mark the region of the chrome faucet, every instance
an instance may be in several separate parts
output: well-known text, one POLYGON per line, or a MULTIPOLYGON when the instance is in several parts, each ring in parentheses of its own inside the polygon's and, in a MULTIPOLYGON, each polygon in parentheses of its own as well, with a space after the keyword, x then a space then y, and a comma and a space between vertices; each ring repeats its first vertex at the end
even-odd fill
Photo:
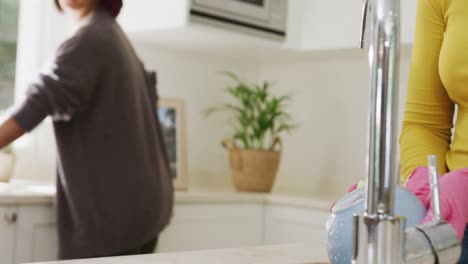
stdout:
POLYGON ((370 40, 368 38, 369 30, 370 28, 368 16, 371 12, 369 2, 369 0, 364 0, 363 3, 362 17, 361 28, 361 37, 360 48, 363 49, 368 49, 369 47, 370 40))
POLYGON ((461 247, 454 229, 446 222, 441 217, 437 169, 437 161, 435 156, 428 157, 431 187, 434 211, 434 218, 432 222, 405 230, 405 218, 394 214, 395 188, 399 172, 395 171, 397 162, 395 149, 396 143, 396 130, 398 98, 398 84, 400 36, 400 0, 364 0, 362 21, 361 48, 369 48, 370 76, 370 102, 368 120, 368 145, 366 195, 364 215, 354 215, 353 234, 353 246, 352 263, 359 264, 446 263, 457 263, 461 253, 461 247))

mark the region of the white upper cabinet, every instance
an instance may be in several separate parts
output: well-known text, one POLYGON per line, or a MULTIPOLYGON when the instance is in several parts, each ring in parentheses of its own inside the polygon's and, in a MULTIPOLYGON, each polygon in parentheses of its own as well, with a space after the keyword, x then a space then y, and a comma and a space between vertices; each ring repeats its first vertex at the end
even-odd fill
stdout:
POLYGON ((416 18, 417 4, 418 0, 401 0, 401 40, 403 44, 412 44, 414 39, 414 35, 416 22, 416 18))
POLYGON ((361 13, 362 5, 361 0, 329 0, 325 1, 319 0, 290 0, 289 5, 288 28, 286 46, 290 48, 302 50, 324 50, 346 48, 354 48, 359 46, 361 23, 361 13))
POLYGON ((126 32, 134 33, 135 32, 144 32, 158 30, 165 30, 183 27, 187 24, 189 10, 190 0, 173 0, 169 1, 165 0, 133 0, 129 1, 124 1, 124 6, 118 18, 118 21, 126 32))
MULTIPOLYGON (((361 31, 362 5, 363 0, 330 0, 326 1, 318 0, 289 0, 289 7, 288 37, 286 42, 286 46, 292 48, 302 50, 323 50, 349 48, 355 48, 359 47, 361 31)), ((417 0, 401 0, 401 44, 412 44, 415 26, 416 6, 417 0)))
MULTIPOLYGON (((226 38, 226 32, 238 37, 241 42, 246 40, 245 36, 255 39, 262 39, 266 42, 275 43, 276 47, 307 51, 322 50, 357 48, 360 42, 362 7, 362 0, 267 0, 262 2, 265 6, 269 5, 274 6, 272 1, 287 1, 287 12, 272 11, 271 14, 286 14, 286 37, 279 40, 266 36, 261 24, 257 24, 257 29, 245 27, 241 25, 228 25, 231 18, 226 11, 228 7, 224 6, 220 9, 227 14, 221 16, 227 20, 223 22, 218 20, 208 21, 204 17, 204 23, 200 23, 200 19, 190 15, 191 0, 175 0, 171 1, 161 0, 134 0, 125 2, 125 6, 118 20, 126 32, 142 37, 146 40, 150 39, 161 40, 161 32, 167 32, 173 30, 175 34, 186 35, 180 40, 186 43, 199 43, 200 39, 213 39, 205 36, 208 34, 217 35, 221 38, 226 38), (239 32, 246 33, 243 37, 239 32)), ((417 0, 401 0, 401 36, 402 44, 411 44, 413 39, 417 0)), ((245 20, 240 19, 247 24, 251 23, 247 14, 249 3, 244 6, 245 20)), ((231 3, 235 4, 245 2, 238 0, 223 0, 216 3, 221 4, 231 3)), ((260 8, 254 4, 250 4, 252 11, 260 8)), ((239 19, 243 16, 235 16, 239 19)), ((284 7, 284 5, 275 5, 284 7)))

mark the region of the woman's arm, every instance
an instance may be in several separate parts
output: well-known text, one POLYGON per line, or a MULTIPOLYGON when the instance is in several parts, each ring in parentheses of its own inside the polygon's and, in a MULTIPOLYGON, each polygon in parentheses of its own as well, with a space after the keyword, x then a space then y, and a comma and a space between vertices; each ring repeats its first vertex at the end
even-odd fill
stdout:
POLYGON ((39 75, 36 81, 32 83, 28 89, 26 99, 12 111, 12 117, 21 128, 25 131, 31 131, 49 115, 56 121, 62 121, 66 122, 72 120, 75 114, 85 109, 89 104, 99 76, 109 52, 104 50, 105 44, 101 37, 97 36, 95 32, 82 30, 71 38, 63 43, 60 47, 54 62, 50 64, 46 72, 39 75))
POLYGON ((23 135, 26 132, 11 118, 9 118, 4 121, 0 122, 0 149, 3 149, 15 140, 23 135))
POLYGON ((46 118, 47 115, 54 115, 55 118, 61 118, 65 120, 71 119, 74 113, 85 107, 91 97, 96 79, 99 73, 100 65, 96 59, 97 55, 103 56, 99 44, 95 39, 87 39, 81 34, 65 42, 61 47, 55 61, 50 68, 49 72, 44 74, 40 74, 38 80, 31 84, 28 90, 26 99, 20 104, 13 108, 11 112, 11 117, 4 120, 0 120, 0 149, 7 146, 26 132, 31 130, 46 118))
POLYGON ((403 182, 409 176, 411 172, 419 166, 427 166, 427 155, 434 154, 438 156, 440 174, 446 173, 446 163, 445 158, 450 146, 452 125, 454 109, 454 104, 449 97, 441 81, 438 68, 439 57, 446 25, 444 20, 445 8, 444 0, 418 0, 418 6, 415 38, 412 56, 407 98, 402 130, 400 139, 403 182))

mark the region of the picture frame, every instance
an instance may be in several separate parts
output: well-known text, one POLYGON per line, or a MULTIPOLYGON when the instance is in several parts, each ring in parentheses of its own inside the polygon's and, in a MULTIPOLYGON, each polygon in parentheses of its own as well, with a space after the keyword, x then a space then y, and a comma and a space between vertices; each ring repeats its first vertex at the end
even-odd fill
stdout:
POLYGON ((168 154, 170 164, 171 174, 174 178, 174 186, 175 190, 187 190, 188 186, 186 140, 186 131, 185 104, 182 99, 172 98, 159 98, 157 105, 157 112, 168 154))

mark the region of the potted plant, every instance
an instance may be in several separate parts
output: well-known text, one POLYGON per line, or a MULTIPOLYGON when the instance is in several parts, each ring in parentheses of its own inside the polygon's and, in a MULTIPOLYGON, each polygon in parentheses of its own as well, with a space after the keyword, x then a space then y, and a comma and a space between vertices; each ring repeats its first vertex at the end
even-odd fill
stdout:
MULTIPOLYGON (((7 146, 6 148, 2 149, 0 149, 0 182, 7 182, 11 179, 16 159, 11 146, 7 146)), ((0 117, 1 117, 3 113, 1 110, 0 113, 0 117)))
POLYGON ((235 74, 228 72, 222 73, 234 82, 234 86, 227 87, 226 92, 234 99, 235 103, 226 103, 206 110, 206 114, 209 115, 215 112, 227 112, 232 115, 234 131, 232 137, 223 141, 222 144, 230 153, 230 165, 232 172, 234 184, 238 191, 270 192, 273 186, 274 182, 279 166, 282 150, 281 135, 282 133, 291 131, 297 127, 291 122, 291 116, 286 110, 287 103, 291 100, 288 95, 276 96, 272 94, 270 82, 266 81, 258 85, 257 84, 249 85, 238 78, 235 74))

